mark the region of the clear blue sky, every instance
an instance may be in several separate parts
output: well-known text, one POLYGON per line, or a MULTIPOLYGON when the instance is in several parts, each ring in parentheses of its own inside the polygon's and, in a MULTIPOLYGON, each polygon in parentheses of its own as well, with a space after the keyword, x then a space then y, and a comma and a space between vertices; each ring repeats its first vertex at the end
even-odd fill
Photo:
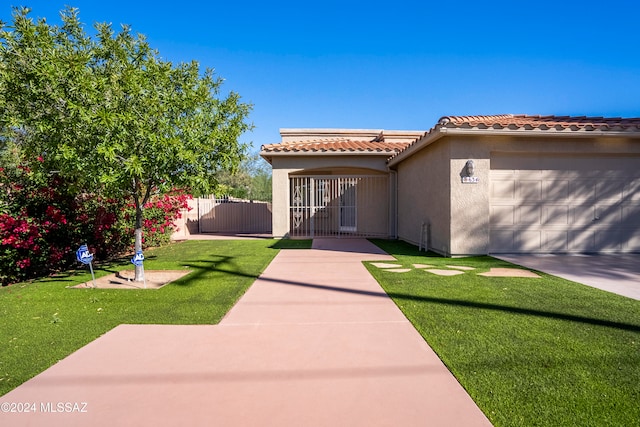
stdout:
POLYGON ((50 23, 59 23, 58 13, 67 4, 79 8, 81 21, 89 26, 98 21, 130 25, 134 32, 145 34, 152 46, 166 59, 176 62, 196 60, 225 79, 224 89, 237 92, 255 107, 250 118, 256 128, 241 141, 253 144, 255 153, 262 144, 279 142, 279 127, 330 127, 427 130, 443 115, 526 114, 586 115, 640 117, 640 4, 637 0, 617 1, 465 1, 441 2, 419 1, 333 1, 312 2, 294 1, 226 1, 4 0, 0 12, 0 20, 11 21, 11 5, 30 6, 34 17, 46 17, 50 23))

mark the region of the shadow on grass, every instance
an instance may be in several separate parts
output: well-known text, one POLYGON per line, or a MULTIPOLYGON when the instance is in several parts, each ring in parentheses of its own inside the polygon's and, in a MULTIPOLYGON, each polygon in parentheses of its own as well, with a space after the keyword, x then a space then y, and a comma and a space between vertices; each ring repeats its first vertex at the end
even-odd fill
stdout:
POLYGON ((393 256, 399 255, 404 256, 424 257, 435 258, 443 258, 443 256, 432 251, 421 251, 415 246, 400 240, 376 239, 367 239, 372 243, 393 256))
POLYGON ((311 249, 312 245, 312 240, 310 239, 299 240, 287 239, 280 239, 275 242, 270 248, 277 249, 311 249))
MULTIPOLYGON (((633 324, 556 312, 494 304, 483 303, 472 301, 453 299, 419 296, 408 294, 395 292, 387 293, 383 291, 370 291, 326 285, 321 285, 302 282, 268 278, 263 276, 259 280, 287 285, 304 287, 335 292, 341 292, 362 295, 372 297, 389 298, 400 300, 430 303, 487 310, 499 311, 522 315, 533 316, 581 323, 635 332, 640 332, 640 324, 633 324)), ((242 275, 248 277, 255 277, 241 273, 225 271, 225 273, 242 275)))
POLYGON ((240 271, 240 266, 233 260, 236 257, 219 255, 210 255, 215 259, 209 260, 203 260, 203 259, 191 262, 185 262, 181 263, 182 266, 192 270, 192 272, 182 278, 171 283, 178 286, 190 286, 191 282, 200 280, 210 273, 215 272, 249 278, 256 279, 260 276, 251 274, 244 273, 240 271))

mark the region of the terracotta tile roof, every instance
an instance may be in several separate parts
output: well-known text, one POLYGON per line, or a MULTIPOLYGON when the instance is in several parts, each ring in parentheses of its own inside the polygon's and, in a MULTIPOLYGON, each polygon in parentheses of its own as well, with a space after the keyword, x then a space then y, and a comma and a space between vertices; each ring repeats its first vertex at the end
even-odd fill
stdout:
POLYGON ((311 140, 263 145, 261 151, 269 153, 321 153, 326 152, 347 153, 351 152, 356 153, 385 153, 391 155, 396 153, 402 150, 409 145, 409 142, 387 142, 375 140, 373 141, 358 141, 345 138, 332 138, 334 139, 311 140))
POLYGON ((450 128, 465 128, 486 129, 490 128, 499 129, 507 128, 511 129, 534 130, 532 129, 547 130, 551 129, 560 130, 583 131, 636 131, 640 130, 640 118, 623 118, 617 117, 613 118, 576 116, 560 116, 550 115, 546 116, 536 115, 519 115, 508 114, 504 115, 472 116, 445 116, 438 121, 438 125, 450 128))
POLYGON ((465 131, 492 132, 500 133, 505 132, 529 132, 541 135, 550 134, 561 135, 579 135, 584 136, 593 135, 593 132, 611 132, 616 134, 633 133, 636 137, 640 132, 640 118, 603 117, 540 115, 523 115, 506 114, 502 115, 452 116, 441 117, 435 126, 425 133, 424 138, 418 139, 405 147, 402 151, 395 153, 387 160, 392 164, 408 157, 416 149, 427 144, 445 134, 447 130, 452 129, 465 131))
MULTIPOLYGON (((532 131, 537 133, 544 132, 558 132, 564 134, 578 134, 587 135, 594 131, 601 132, 640 132, 640 118, 609 118, 603 117, 539 115, 523 115, 506 114, 502 115, 448 116, 441 117, 437 124, 426 132, 411 131, 404 135, 404 140, 385 141, 383 132, 372 139, 362 139, 368 136, 354 134, 352 138, 341 136, 327 138, 305 139, 297 141, 289 141, 273 144, 263 145, 261 151, 264 155, 296 153, 300 154, 311 153, 324 153, 385 154, 389 155, 389 160, 407 155, 416 146, 421 146, 425 141, 443 134, 448 129, 473 130, 495 132, 513 131, 522 132, 532 131)), ((332 130, 332 132, 346 132, 350 130, 332 130)))

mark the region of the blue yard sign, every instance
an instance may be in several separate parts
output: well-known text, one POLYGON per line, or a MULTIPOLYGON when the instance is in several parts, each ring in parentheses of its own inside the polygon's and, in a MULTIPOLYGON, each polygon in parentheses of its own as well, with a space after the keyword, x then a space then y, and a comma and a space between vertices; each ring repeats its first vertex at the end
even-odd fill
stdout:
POLYGON ((80 246, 76 253, 76 257, 78 261, 86 265, 89 265, 93 281, 93 286, 95 289, 96 284, 94 272, 92 266, 93 254, 89 251, 88 246, 85 244, 80 246))
POLYGON ((137 251, 131 261, 135 266, 143 266, 144 256, 142 252, 142 251, 137 251))
MULTIPOLYGON (((141 267, 143 281, 145 290, 147 286, 146 282, 146 278, 144 278, 144 268, 143 264, 144 258, 142 251, 138 251, 137 250, 131 261, 136 267, 141 267)), ((140 280, 138 278, 138 274, 136 272, 136 280, 140 280)))
POLYGON ((79 249, 76 252, 76 256, 78 261, 86 265, 91 264, 91 263, 93 259, 93 255, 88 249, 87 245, 85 244, 86 245, 81 245, 79 249))

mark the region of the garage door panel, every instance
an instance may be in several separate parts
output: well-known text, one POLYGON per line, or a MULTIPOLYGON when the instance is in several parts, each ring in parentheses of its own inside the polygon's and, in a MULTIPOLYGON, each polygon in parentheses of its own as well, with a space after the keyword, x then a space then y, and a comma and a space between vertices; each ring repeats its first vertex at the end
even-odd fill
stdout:
POLYGON ((491 223, 497 225, 502 226, 506 225, 509 226, 515 224, 515 207, 511 205, 499 205, 495 206, 492 206, 490 211, 491 219, 491 223))
POLYGON ((595 189, 597 181, 591 179, 587 179, 583 180, 577 179, 579 180, 574 180, 569 183, 569 198, 576 200, 591 200, 595 199, 595 195, 596 193, 595 189))
POLYGON ((621 207, 622 213, 622 226, 631 228, 635 228, 640 227, 640 204, 626 204, 621 207))
POLYGON ((634 230, 629 232, 626 236, 625 240, 623 243, 623 250, 626 252, 640 252, 640 231, 634 230))
POLYGON ((519 252, 539 252, 542 245, 542 235, 540 230, 530 230, 526 231, 521 231, 516 234, 516 238, 515 245, 519 252))
POLYGON ((595 238, 594 234, 592 230, 580 230, 576 231, 569 231, 569 241, 568 252, 591 252, 595 251, 595 238))
POLYGON ((542 181, 538 180, 519 180, 516 185, 517 190, 516 194, 516 198, 521 200, 528 201, 537 201, 542 199, 542 181))
POLYGON ((560 179, 556 181, 552 180, 547 180, 543 181, 543 198, 546 200, 564 200, 569 198, 569 180, 565 179, 560 179))
POLYGON ((508 178, 500 177, 491 181, 491 197, 495 199, 515 199, 515 180, 512 178, 508 178))
POLYGON ((507 155, 493 153, 491 161, 492 169, 496 164, 501 170, 491 170, 491 190, 490 247, 493 252, 623 252, 640 251, 640 156, 592 156, 576 154, 555 156, 511 154, 507 155))
POLYGON ((599 200, 604 200, 621 201, 623 198, 624 190, 625 186, 625 182, 617 180, 606 180, 601 182, 597 182, 595 187, 596 189, 596 198, 599 200))
POLYGON ((594 223, 595 221, 598 225, 607 224, 611 224, 616 225, 621 224, 622 220, 622 208, 620 204, 616 203, 614 204, 599 204, 595 206, 594 223))
POLYGON ((624 200, 632 202, 640 201, 640 179, 630 180, 625 186, 624 200))
POLYGON ((542 219, 542 224, 549 225, 565 225, 565 226, 569 224, 569 206, 565 205, 545 205, 542 209, 543 214, 542 219))
POLYGON ((568 243, 568 231, 547 230, 543 230, 542 235, 542 245, 541 249, 546 252, 567 252, 569 246, 568 243))
POLYGON ((517 224, 521 224, 536 225, 540 224, 541 220, 541 206, 537 205, 523 205, 518 207, 517 208, 517 224))
POLYGON ((619 230, 604 230, 600 229, 595 231, 595 251, 602 252, 616 252, 621 251, 622 243, 625 239, 623 233, 619 230))
POLYGON ((596 216, 595 211, 595 206, 588 204, 575 204, 570 206, 570 221, 573 226, 587 226, 592 224, 596 216))
POLYGON ((516 248, 515 244, 514 231, 512 230, 491 230, 490 235, 490 252, 497 253, 505 253, 514 252, 516 248))

